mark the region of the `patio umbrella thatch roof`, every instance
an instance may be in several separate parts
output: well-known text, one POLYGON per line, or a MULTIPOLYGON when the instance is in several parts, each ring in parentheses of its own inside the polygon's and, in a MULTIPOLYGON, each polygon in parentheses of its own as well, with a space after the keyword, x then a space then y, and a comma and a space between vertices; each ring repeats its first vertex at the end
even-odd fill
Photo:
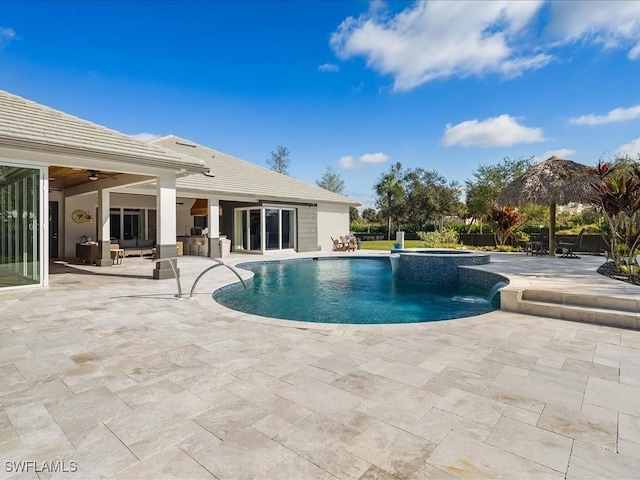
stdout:
POLYGON ((520 206, 530 203, 545 205, 549 205, 549 255, 554 257, 556 248, 555 232, 556 228, 556 205, 562 205, 572 202, 588 202, 594 198, 594 190, 591 184, 597 181, 597 177, 592 169, 585 165, 553 156, 548 159, 534 166, 503 189, 498 198, 498 203, 502 205, 509 205, 520 206))
POLYGON ((555 156, 548 159, 534 166, 503 189, 498 199, 498 204, 520 206, 530 203, 545 205, 562 205, 572 202, 587 202, 593 198, 594 192, 591 185, 597 178, 590 167, 573 161, 561 159, 555 156))

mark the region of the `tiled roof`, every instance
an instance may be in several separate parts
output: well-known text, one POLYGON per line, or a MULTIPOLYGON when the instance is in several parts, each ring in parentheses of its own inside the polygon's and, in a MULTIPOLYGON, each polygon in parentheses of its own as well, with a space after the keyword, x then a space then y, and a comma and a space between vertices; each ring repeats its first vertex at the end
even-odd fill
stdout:
POLYGON ((179 155, 138 140, 124 134, 20 97, 16 95, 0 90, 0 146, 27 148, 40 151, 81 155, 103 159, 108 159, 153 166, 184 168, 193 171, 204 171, 202 161, 183 155, 179 155))
POLYGON ((169 135, 148 142, 169 150, 203 160, 210 169, 211 177, 200 175, 190 175, 177 179, 176 184, 178 189, 198 190, 212 194, 225 194, 246 195, 267 200, 293 201, 315 203, 329 203, 346 204, 355 206, 360 204, 357 200, 341 195, 259 166, 173 135, 169 135))

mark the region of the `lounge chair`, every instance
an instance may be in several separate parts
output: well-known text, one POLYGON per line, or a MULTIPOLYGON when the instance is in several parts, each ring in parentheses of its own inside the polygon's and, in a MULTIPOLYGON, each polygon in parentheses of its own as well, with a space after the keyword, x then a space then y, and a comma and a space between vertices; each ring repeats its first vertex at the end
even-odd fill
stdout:
POLYGON ((586 229, 582 228, 575 242, 558 242, 558 248, 567 249, 567 251, 561 255, 561 258, 576 258, 576 259, 580 258, 574 251, 580 251, 584 233, 586 229))

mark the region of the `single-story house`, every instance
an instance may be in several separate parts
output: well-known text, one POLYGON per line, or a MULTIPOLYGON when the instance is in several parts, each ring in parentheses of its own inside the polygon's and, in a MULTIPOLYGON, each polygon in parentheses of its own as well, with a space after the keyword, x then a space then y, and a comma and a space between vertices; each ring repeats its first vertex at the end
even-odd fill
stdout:
MULTIPOLYGON (((0 90, 0 289, 48 284, 48 266, 51 259, 76 260, 80 247, 91 245, 97 266, 110 266, 114 263, 111 250, 114 243, 146 251, 152 243, 158 258, 174 257, 177 253, 220 256, 220 237, 227 237, 234 251, 266 253, 283 250, 304 251, 332 249, 331 237, 347 234, 349 227, 349 207, 359 205, 356 201, 172 135, 145 142, 0 90)), ((166 261, 154 264, 153 278, 167 278, 173 275, 166 261)))

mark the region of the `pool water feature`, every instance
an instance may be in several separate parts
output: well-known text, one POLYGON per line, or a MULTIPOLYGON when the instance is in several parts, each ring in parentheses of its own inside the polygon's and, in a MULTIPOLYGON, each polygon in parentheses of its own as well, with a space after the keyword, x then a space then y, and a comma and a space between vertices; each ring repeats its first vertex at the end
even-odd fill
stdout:
POLYGON ((314 322, 354 324, 379 324, 424 322, 472 316, 496 310, 499 306, 497 299, 491 302, 487 300, 488 289, 482 289, 464 285, 435 286, 400 280, 393 276, 389 258, 323 259, 316 260, 306 259, 287 261, 243 263, 236 267, 254 272, 255 276, 247 282, 247 291, 237 283, 217 290, 213 293, 214 300, 231 309, 267 317, 314 322))
POLYGON ((419 282, 424 284, 439 285, 455 285, 460 283, 460 267, 490 264, 490 254, 486 252, 473 251, 461 249, 426 249, 393 249, 390 258, 394 275, 397 279, 419 282))

